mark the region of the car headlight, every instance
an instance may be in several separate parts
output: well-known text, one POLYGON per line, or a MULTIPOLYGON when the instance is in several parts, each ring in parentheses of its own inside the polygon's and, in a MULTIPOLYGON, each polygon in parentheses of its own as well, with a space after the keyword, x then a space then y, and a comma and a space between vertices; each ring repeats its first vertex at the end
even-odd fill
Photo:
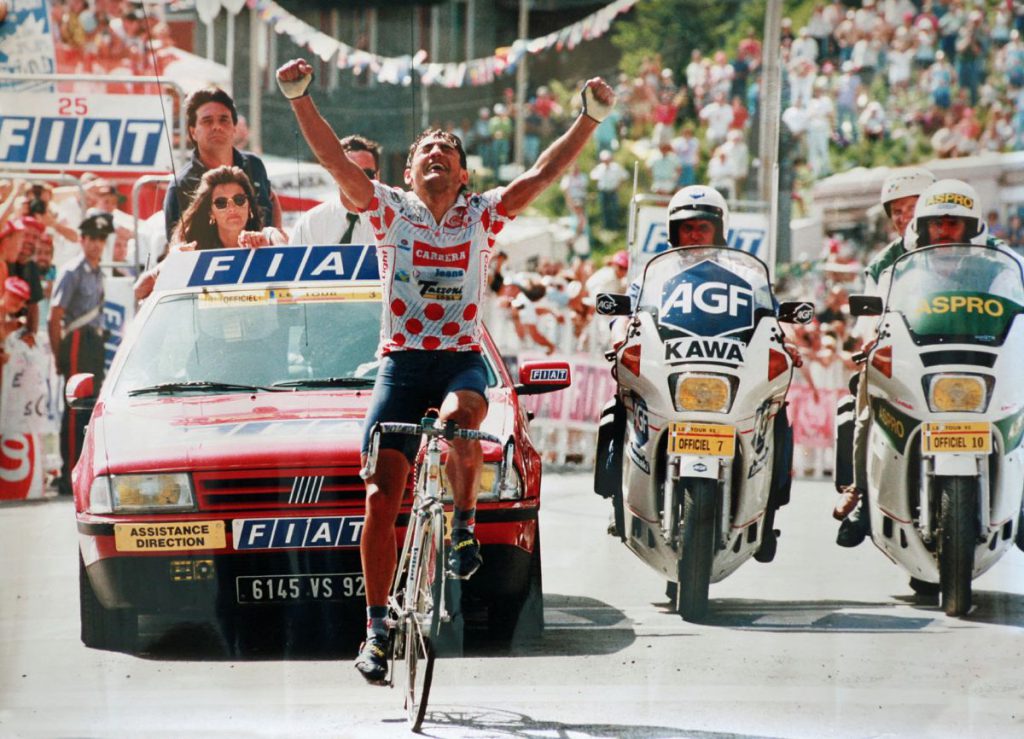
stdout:
POLYGON ((154 473, 153 474, 100 476, 95 479, 90 490, 89 511, 93 513, 123 513, 153 511, 191 511, 196 507, 188 473, 154 473))
MULTIPOLYGON (((485 463, 482 467, 477 497, 478 501, 517 500, 523 498, 523 484, 517 469, 513 468, 509 480, 509 484, 505 489, 501 489, 500 470, 500 463, 485 463)), ((451 488, 446 473, 442 472, 444 488, 447 491, 443 499, 447 502, 452 502, 451 488)))
POLYGON ((988 394, 988 384, 985 377, 978 375, 966 375, 941 374, 928 376, 928 401, 931 412, 952 412, 956 411, 983 412, 987 406, 988 394))
POLYGON ((675 384, 673 399, 677 411, 699 411, 728 412, 732 401, 732 386, 728 377, 720 375, 701 375, 685 373, 671 376, 670 380, 674 380, 675 384))

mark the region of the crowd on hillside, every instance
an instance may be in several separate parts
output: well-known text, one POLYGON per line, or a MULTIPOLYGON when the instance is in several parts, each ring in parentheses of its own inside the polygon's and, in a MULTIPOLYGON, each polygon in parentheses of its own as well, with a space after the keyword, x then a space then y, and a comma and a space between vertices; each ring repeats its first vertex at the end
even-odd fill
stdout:
MULTIPOLYGON (((805 183, 831 173, 845 148, 859 145, 856 155, 870 157, 874 146, 890 164, 1024 149, 1024 3, 959 0, 864 0, 859 4, 836 1, 816 5, 806 23, 798 28, 789 18, 783 18, 780 54, 784 84, 782 122, 796 143, 789 151, 806 170, 805 183)), ((751 122, 756 119, 759 104, 762 43, 752 28, 732 51, 694 49, 687 64, 680 69, 665 66, 656 54, 646 59, 635 76, 620 74, 616 88, 618 108, 594 136, 600 151, 626 150, 645 161, 647 183, 653 191, 666 191, 700 180, 739 200, 750 191, 752 158, 751 122)), ((494 173, 510 161, 515 114, 511 88, 500 103, 481 109, 476 121, 450 125, 494 173)), ((526 162, 559 130, 560 123, 573 114, 542 86, 525 110, 526 162)))

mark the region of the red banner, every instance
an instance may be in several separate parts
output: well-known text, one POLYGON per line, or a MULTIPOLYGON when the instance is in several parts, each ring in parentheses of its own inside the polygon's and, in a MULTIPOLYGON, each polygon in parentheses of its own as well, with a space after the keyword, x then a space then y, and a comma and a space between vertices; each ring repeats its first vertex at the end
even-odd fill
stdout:
POLYGON ((34 434, 8 434, 0 437, 0 500, 22 500, 30 498, 38 498, 42 496, 42 474, 39 451, 38 436, 34 434))

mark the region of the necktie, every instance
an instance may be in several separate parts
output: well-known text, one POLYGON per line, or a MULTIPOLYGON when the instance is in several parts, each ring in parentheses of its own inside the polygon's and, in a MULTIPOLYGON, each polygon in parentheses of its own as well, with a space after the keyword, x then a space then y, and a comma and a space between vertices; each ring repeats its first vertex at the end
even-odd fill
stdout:
POLYGON ((355 213, 347 213, 346 217, 348 221, 348 226, 341 238, 339 242, 341 244, 346 244, 351 243, 355 226, 359 219, 359 215, 355 213))

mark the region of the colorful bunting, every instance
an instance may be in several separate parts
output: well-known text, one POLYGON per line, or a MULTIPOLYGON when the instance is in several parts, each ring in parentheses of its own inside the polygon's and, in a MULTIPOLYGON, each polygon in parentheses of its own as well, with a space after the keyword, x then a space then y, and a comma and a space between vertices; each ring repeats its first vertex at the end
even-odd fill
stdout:
POLYGON ((426 63, 426 51, 420 50, 414 56, 386 57, 359 50, 337 40, 302 21, 271 0, 206 0, 206 4, 220 6, 222 1, 226 8, 244 3, 278 34, 286 35, 297 45, 307 48, 326 63, 334 57, 337 68, 351 70, 357 75, 369 70, 382 83, 408 86, 416 74, 424 86, 438 85, 447 88, 488 84, 499 75, 513 72, 526 54, 537 54, 552 48, 572 50, 583 41, 595 39, 607 33, 614 18, 632 8, 640 0, 616 0, 583 19, 560 30, 535 39, 518 39, 509 46, 496 51, 492 56, 452 63, 426 63))

